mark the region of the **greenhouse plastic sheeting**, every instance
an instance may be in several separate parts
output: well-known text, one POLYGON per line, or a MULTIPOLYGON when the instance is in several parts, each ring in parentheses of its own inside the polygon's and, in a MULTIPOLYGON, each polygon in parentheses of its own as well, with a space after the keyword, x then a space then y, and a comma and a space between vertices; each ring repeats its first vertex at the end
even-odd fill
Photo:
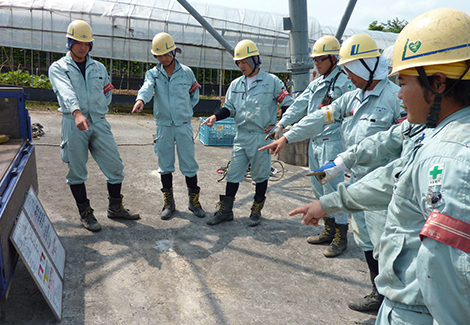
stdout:
MULTIPOLYGON (((65 34, 68 24, 74 19, 83 19, 92 25, 95 40, 92 55, 99 57, 145 62, 155 61, 150 52, 152 39, 155 34, 164 31, 171 34, 178 46, 183 50, 182 62, 192 67, 234 69, 233 58, 176 0, 95 0, 53 0, 31 1, 17 0, 15 1, 0 1, 0 29, 1 35, 0 46, 31 49, 52 52, 65 52, 65 34)), ((283 30, 283 15, 277 14, 203 4, 191 1, 191 5, 234 47, 240 39, 251 39, 258 45, 264 70, 274 72, 286 72, 286 61, 289 56, 289 32, 283 30)), ((322 36, 320 24, 314 19, 309 18, 309 38, 312 46, 315 40, 322 36)))
MULTIPOLYGON (((92 25, 95 40, 92 55, 99 57, 122 60, 145 62, 156 62, 150 52, 152 39, 155 34, 164 31, 172 35, 179 48, 183 49, 182 62, 191 67, 235 69, 231 55, 175 0, 29 0, 0 0, 0 46, 65 53, 65 34, 68 24, 74 19, 83 19, 92 25)), ((286 60, 290 57, 289 40, 289 32, 283 30, 283 17, 287 15, 218 6, 198 3, 190 0, 189 3, 234 47, 241 39, 251 39, 256 43, 260 51, 264 70, 271 72, 287 72, 286 60)), ((315 18, 310 17, 308 25, 309 49, 316 40, 325 34, 335 35, 332 28, 322 28, 315 18)), ((373 38, 382 39, 384 33, 374 32, 373 38)), ((384 43, 383 48, 393 44, 394 39, 384 43)))

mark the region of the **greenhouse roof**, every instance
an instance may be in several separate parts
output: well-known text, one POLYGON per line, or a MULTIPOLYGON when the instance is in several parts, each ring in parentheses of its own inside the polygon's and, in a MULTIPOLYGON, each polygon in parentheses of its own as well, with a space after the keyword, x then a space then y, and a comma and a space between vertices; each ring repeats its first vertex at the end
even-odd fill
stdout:
MULTIPOLYGON (((152 36, 163 31, 168 32, 183 51, 182 62, 191 67, 235 69, 231 55, 175 0, 13 0, 1 0, 0 5, 0 46, 20 48, 52 52, 65 52, 65 34, 68 24, 74 19, 83 19, 92 25, 95 40, 92 55, 100 57, 131 61, 156 62, 150 52, 152 36)), ((279 14, 204 4, 190 1, 190 4, 234 47, 241 39, 251 39, 256 43, 260 51, 264 70, 272 72, 287 72, 286 63, 290 55, 289 32, 283 30, 283 15, 279 14)), ((309 29, 309 49, 317 39, 325 34, 334 35, 334 28, 322 27, 315 18, 310 17, 308 25, 309 29)), ((383 39, 384 48, 393 44, 396 37, 392 39, 386 33, 366 31, 381 44, 383 39)), ((366 32, 347 29, 350 34, 366 32)))

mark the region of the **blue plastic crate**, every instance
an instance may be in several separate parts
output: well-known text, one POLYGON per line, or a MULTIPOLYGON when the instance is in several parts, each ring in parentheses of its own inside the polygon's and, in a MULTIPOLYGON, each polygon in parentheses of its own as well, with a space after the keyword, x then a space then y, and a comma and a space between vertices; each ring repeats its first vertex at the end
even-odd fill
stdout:
MULTIPOLYGON (((216 122, 212 128, 210 128, 206 125, 200 127, 199 132, 199 141, 205 145, 222 146, 232 146, 237 129, 233 118, 228 118, 223 120, 216 122)), ((207 117, 200 117, 199 124, 201 124, 207 117)))

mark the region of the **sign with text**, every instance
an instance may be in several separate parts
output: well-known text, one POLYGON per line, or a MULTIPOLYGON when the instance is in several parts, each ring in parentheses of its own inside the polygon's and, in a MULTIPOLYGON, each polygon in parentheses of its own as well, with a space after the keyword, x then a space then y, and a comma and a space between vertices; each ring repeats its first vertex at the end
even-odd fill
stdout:
POLYGON ((66 252, 45 211, 35 193, 32 187, 30 187, 23 207, 26 213, 33 225, 41 241, 45 247, 57 269, 61 278, 64 278, 65 258, 66 252))
POLYGON ((61 321, 62 311, 62 299, 63 281, 58 272, 52 260, 49 256, 48 251, 35 230, 32 223, 22 210, 14 230, 10 238, 33 278, 58 320, 61 321))

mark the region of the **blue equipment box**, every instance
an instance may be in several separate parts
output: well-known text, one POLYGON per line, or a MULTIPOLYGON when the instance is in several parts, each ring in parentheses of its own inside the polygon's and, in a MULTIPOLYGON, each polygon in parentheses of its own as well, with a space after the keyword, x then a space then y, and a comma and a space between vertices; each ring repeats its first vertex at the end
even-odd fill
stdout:
POLYGON ((29 114, 25 106, 26 97, 21 87, 0 87, 0 134, 6 134, 10 136, 9 142, 0 144, 0 300, 5 299, 8 293, 12 276, 18 259, 18 254, 9 239, 14 223, 24 204, 25 194, 32 185, 37 193, 38 185, 37 172, 35 154, 35 148, 31 141, 31 126, 29 114))
MULTIPOLYGON (((212 128, 210 128, 206 125, 200 127, 199 132, 199 139, 201 143, 205 145, 222 146, 229 146, 233 145, 234 139, 237 129, 233 118, 227 118, 216 122, 212 128)), ((200 117, 199 125, 207 118, 205 117, 200 117)))

